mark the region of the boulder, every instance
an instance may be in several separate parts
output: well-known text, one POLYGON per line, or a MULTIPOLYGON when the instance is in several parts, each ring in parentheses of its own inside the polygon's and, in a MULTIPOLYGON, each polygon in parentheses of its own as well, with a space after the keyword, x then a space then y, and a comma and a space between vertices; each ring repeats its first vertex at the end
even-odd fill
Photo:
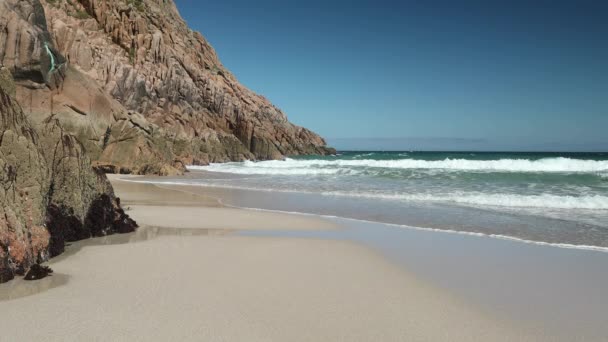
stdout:
POLYGON ((29 281, 42 279, 52 274, 54 272, 51 268, 47 266, 43 266, 39 264, 35 264, 30 267, 29 271, 25 274, 24 279, 29 281))

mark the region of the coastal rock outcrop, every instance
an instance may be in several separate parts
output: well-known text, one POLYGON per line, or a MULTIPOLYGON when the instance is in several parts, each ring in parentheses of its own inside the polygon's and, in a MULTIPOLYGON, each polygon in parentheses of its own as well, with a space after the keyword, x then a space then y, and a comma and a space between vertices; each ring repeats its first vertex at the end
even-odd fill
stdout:
POLYGON ((12 279, 15 274, 23 274, 31 264, 44 260, 48 257, 49 232, 42 226, 45 218, 46 194, 48 187, 48 170, 43 156, 38 148, 39 140, 38 135, 13 99, 14 87, 10 75, 6 69, 0 69, 0 206, 0 283, 12 279))
POLYGON ((15 86, 10 72, 5 67, 0 69, 0 283, 10 280, 16 275, 24 275, 30 266, 44 261, 63 252, 66 241, 74 241, 90 237, 132 231, 136 228, 136 223, 126 216, 113 192, 111 185, 104 174, 95 170, 77 138, 66 132, 55 119, 39 125, 32 125, 15 100, 15 86))
POLYGON ((243 86, 220 62, 214 50, 200 33, 192 31, 180 16, 172 0, 140 0, 134 1, 80 0, 28 1, 0 0, 0 62, 11 70, 17 82, 17 97, 25 112, 37 123, 53 118, 58 120, 83 143, 91 159, 106 172, 167 175, 183 172, 186 164, 201 164, 249 159, 277 159, 287 155, 333 153, 322 138, 307 129, 291 124, 284 113, 266 99, 243 86))
POLYGON ((319 135, 288 122, 286 115, 266 99, 243 86, 220 62, 214 50, 200 33, 192 31, 180 16, 173 0, 0 0, 0 283, 25 273, 28 268, 64 251, 65 243, 94 236, 133 231, 137 225, 121 208, 104 173, 120 173, 173 175, 183 173, 187 165, 253 159, 277 159, 289 155, 335 153, 319 135))
POLYGON ((53 270, 49 267, 47 266, 43 266, 39 264, 35 264, 30 267, 29 271, 25 274, 24 279, 27 280, 37 280, 42 279, 52 274, 53 270))

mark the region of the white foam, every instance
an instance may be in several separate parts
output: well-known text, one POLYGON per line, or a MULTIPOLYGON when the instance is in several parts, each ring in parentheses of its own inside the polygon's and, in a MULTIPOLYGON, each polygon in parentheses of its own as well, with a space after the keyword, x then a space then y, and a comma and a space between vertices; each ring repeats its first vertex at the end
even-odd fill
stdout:
POLYGON ((326 174, 338 174, 349 168, 352 172, 359 168, 415 169, 435 169, 457 171, 516 172, 543 172, 566 173, 590 173, 603 174, 608 173, 608 160, 588 160, 559 157, 560 158, 548 158, 536 160, 520 159, 479 160, 457 159, 446 159, 433 161, 414 159, 382 160, 367 159, 351 160, 296 160, 292 159, 255 162, 248 161, 239 163, 212 164, 208 166, 188 167, 192 169, 240 174, 303 175, 326 174))
MULTIPOLYGON (((418 230, 432 232, 464 235, 498 239, 542 246, 591 251, 604 252, 608 253, 608 247, 595 246, 591 245, 579 245, 563 243, 558 243, 530 240, 505 235, 495 234, 488 234, 477 232, 464 231, 449 229, 444 229, 414 226, 381 222, 358 219, 329 215, 307 213, 266 209, 249 207, 240 207, 224 203, 220 197, 216 199, 225 206, 256 211, 276 212, 308 216, 315 216, 345 221, 357 221, 396 227, 400 228, 418 230)), ((176 181, 166 182, 151 181, 130 179, 122 179, 123 181, 139 183, 174 185, 184 185, 207 186, 213 187, 214 185, 200 183, 196 184, 176 181)), ((252 190, 263 190, 261 189, 249 189, 252 190)), ((265 190, 268 191, 275 191, 273 190, 265 190)))
POLYGON ((608 209, 608 197, 599 195, 581 196, 571 196, 547 194, 531 195, 503 194, 492 194, 471 192, 465 193, 425 194, 393 194, 371 193, 341 192, 325 192, 324 195, 331 196, 356 197, 375 199, 379 199, 446 203, 447 202, 484 206, 508 207, 513 208, 535 208, 558 209, 580 209, 603 210, 608 209))
POLYGON ((302 166, 303 167, 283 165, 261 164, 266 162, 255 163, 248 161, 241 163, 211 164, 208 166, 188 166, 188 169, 193 170, 202 170, 206 171, 227 173, 249 175, 328 175, 347 174, 351 175, 359 173, 358 171, 349 169, 331 168, 314 168, 302 166), (260 164, 258 165, 251 165, 253 164, 260 164))
POLYGON ((171 185, 182 185, 225 188, 241 190, 255 191, 320 194, 324 196, 332 196, 386 200, 444 203, 453 203, 467 205, 513 208, 567 209, 608 210, 608 196, 595 195, 579 196, 557 195, 550 194, 528 195, 495 193, 495 194, 476 192, 458 192, 438 194, 409 194, 397 193, 393 194, 383 193, 361 192, 332 191, 320 192, 301 190, 264 188, 252 186, 245 186, 198 182, 170 181, 148 181, 132 180, 136 182, 171 185))
POLYGON ((593 251, 608 253, 608 247, 589 245, 580 245, 564 243, 548 242, 533 240, 529 240, 511 236, 498 234, 488 234, 484 233, 458 230, 433 228, 381 222, 350 218, 338 216, 322 214, 315 214, 299 212, 276 210, 248 207, 240 207, 227 204, 218 199, 225 206, 255 211, 285 213, 294 215, 313 216, 325 218, 340 221, 346 221, 363 222, 373 224, 378 224, 393 227, 407 229, 437 233, 442 233, 453 234, 485 238, 491 238, 541 246, 569 249, 593 251))

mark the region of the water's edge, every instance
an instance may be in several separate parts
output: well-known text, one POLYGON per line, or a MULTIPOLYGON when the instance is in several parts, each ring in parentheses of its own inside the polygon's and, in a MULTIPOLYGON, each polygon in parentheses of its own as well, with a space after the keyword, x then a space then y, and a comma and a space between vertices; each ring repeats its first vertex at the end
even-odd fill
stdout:
MULTIPOLYGON (((360 219, 342 216, 313 213, 262 208, 236 205, 228 202, 220 196, 209 194, 204 194, 214 198, 225 207, 248 210, 280 213, 296 215, 312 216, 332 220, 339 220, 345 222, 356 222, 376 224, 380 224, 389 227, 414 230, 468 236, 505 240, 534 245, 568 249, 572 249, 608 253, 608 247, 599 246, 549 242, 524 239, 513 236, 497 234, 487 234, 479 232, 464 231, 459 230, 416 226, 386 222, 360 219)), ((136 179, 120 179, 129 182, 151 184, 185 192, 189 192, 186 188, 193 186, 210 189, 215 189, 226 190, 225 188, 215 187, 199 184, 181 184, 161 182, 152 180, 136 179), (176 189, 179 187, 183 189, 176 189)), ((247 190, 255 192, 259 190, 247 190)), ((267 192, 273 193, 269 189, 267 192)))

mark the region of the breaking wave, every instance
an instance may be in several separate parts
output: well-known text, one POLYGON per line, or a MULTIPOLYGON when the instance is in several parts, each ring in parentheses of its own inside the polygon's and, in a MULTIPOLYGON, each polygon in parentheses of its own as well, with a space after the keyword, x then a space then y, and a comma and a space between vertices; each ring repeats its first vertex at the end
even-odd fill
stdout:
POLYGON ((306 175, 339 174, 355 174, 364 169, 373 168, 396 169, 410 169, 483 172, 503 172, 536 173, 548 172, 553 173, 595 173, 604 177, 608 172, 608 160, 588 160, 559 157, 557 158, 547 158, 535 160, 521 159, 478 160, 460 159, 427 160, 415 159, 379 160, 372 159, 343 160, 302 160, 288 159, 281 161, 270 161, 254 162, 248 161, 240 163, 212 164, 208 166, 194 166, 189 168, 214 172, 222 172, 240 174, 278 175, 306 175))
POLYGON ((584 209, 599 210, 608 209, 608 197, 599 195, 585 196, 564 196, 548 194, 532 195, 502 194, 468 193, 438 194, 391 194, 369 193, 339 192, 325 192, 324 195, 332 196, 359 197, 374 199, 380 199, 410 201, 431 202, 444 203, 449 202, 469 205, 520 208, 572 209, 584 209))

